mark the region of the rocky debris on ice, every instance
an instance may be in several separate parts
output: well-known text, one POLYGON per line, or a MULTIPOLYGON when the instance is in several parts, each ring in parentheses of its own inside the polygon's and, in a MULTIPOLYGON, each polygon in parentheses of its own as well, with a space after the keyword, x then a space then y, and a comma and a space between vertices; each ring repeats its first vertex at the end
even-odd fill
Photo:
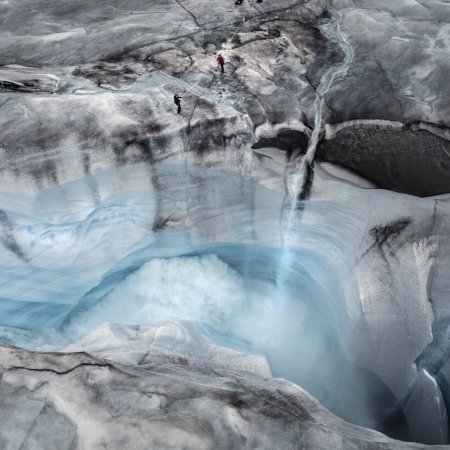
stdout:
POLYGON ((424 197, 450 192, 450 140, 426 130, 404 126, 399 127, 392 126, 388 123, 381 126, 376 122, 365 121, 361 123, 356 123, 336 132, 332 138, 323 140, 316 155, 321 159, 355 171, 365 178, 370 180, 380 187, 424 197))
POLYGON ((322 143, 317 156, 331 162, 337 162, 371 180, 381 187, 421 196, 428 196, 450 192, 450 139, 440 131, 448 131, 450 124, 450 88, 447 81, 450 65, 448 36, 450 32, 450 6, 447 2, 402 0, 397 2, 362 0, 337 0, 332 4, 342 15, 341 32, 352 48, 353 59, 345 74, 338 76, 326 94, 326 122, 335 124, 348 123, 348 127, 322 143), (401 122, 405 126, 394 131, 389 123, 383 124, 378 121, 401 122), (435 126, 424 127, 423 123, 435 126))
POLYGON ((36 66, 26 71, 37 74, 47 70, 59 77, 58 95, 24 96, 6 92, 0 105, 3 175, 9 178, 24 176, 40 189, 91 173, 91 166, 99 170, 144 160, 150 163, 191 150, 203 158, 205 153, 221 149, 242 151, 258 138, 290 127, 307 133, 313 122, 314 87, 324 67, 340 57, 338 46, 327 41, 315 27, 317 21, 325 12, 328 1, 298 2, 290 0, 258 4, 254 8, 246 3, 241 10, 218 0, 211 2, 175 2, 166 0, 150 6, 138 1, 126 5, 92 8, 92 3, 80 2, 76 9, 52 8, 50 2, 42 4, 45 20, 34 21, 33 8, 11 4, 3 5, 8 18, 2 28, 6 45, 0 51, 0 63, 36 66), (222 77, 214 70, 219 50, 226 56, 226 74, 222 77), (181 119, 174 115, 173 94, 183 93, 181 119), (237 28, 244 14, 248 16, 231 43, 226 43, 237 28))
MULTIPOLYGON (((238 8, 221 0, 210 2, 165 0, 151 5, 135 0, 125 6, 118 1, 106 7, 82 1, 74 8, 54 8, 52 1, 41 1, 41 19, 37 20, 32 6, 9 3, 1 6, 5 16, 0 36, 5 44, 0 51, 0 80, 4 89, 41 93, 38 100, 4 93, 0 107, 2 119, 0 137, 6 152, 12 154, 57 152, 68 147, 84 161, 96 159, 109 133, 107 122, 133 125, 132 135, 122 127, 115 127, 113 140, 122 149, 133 143, 156 142, 171 154, 185 151, 177 142, 190 139, 191 132, 217 136, 209 141, 193 136, 189 149, 202 153, 206 147, 241 148, 262 139, 276 139, 278 134, 292 129, 305 135, 298 141, 299 154, 305 151, 305 140, 314 125, 315 91, 324 72, 344 58, 340 40, 345 39, 351 46, 353 55, 348 67, 334 78, 325 96, 324 123, 350 123, 355 120, 400 122, 406 126, 394 136, 382 126, 367 131, 359 126, 337 134, 324 142, 318 155, 326 161, 339 162, 383 187, 422 196, 439 194, 448 190, 448 137, 428 136, 447 129, 449 87, 446 78, 449 68, 449 47, 446 38, 450 14, 445 4, 429 0, 420 4, 403 0, 399 3, 337 0, 332 5, 341 15, 338 37, 326 38, 319 30, 331 4, 327 0, 244 3, 238 8), (184 119, 174 118, 173 94, 187 93, 182 100, 184 119), (79 95, 74 112, 60 100, 43 93, 55 91, 63 98, 79 95), (217 52, 222 52, 226 60, 226 73, 221 77, 214 69, 217 52), (159 136, 167 121, 175 122, 169 143, 159 136), (386 165, 403 166, 406 157, 412 163, 409 169, 386 171, 386 165), (204 111, 196 126, 192 126, 192 117, 201 106, 204 111), (416 123, 435 124, 422 132, 410 127, 416 123), (21 139, 16 143, 8 137, 13 124, 21 139), (234 139, 226 128, 232 126, 243 139, 234 139), (241 128, 230 122, 233 117, 245 118, 241 128), (92 102, 105 105, 103 109, 91 108, 92 102), (129 110, 131 105, 136 105, 137 114, 129 110), (80 123, 67 119, 76 115, 80 123), (39 129, 32 123, 39 117, 39 129), (244 15, 247 20, 237 29, 244 15), (429 178, 434 180, 419 188, 429 178), (83 129, 90 132, 87 140, 83 129), (67 142, 67 129, 72 138, 67 142), (235 112, 223 114, 229 108, 235 112)), ((40 187, 60 181, 70 169, 62 156, 48 165, 48 174, 37 173, 40 187)), ((119 156, 112 159, 106 150, 103 160, 125 165, 135 159, 119 156)), ((29 173, 23 162, 8 160, 8 165, 29 173)))
POLYGON ((31 68, 15 65, 5 66, 0 68, 0 91, 5 90, 17 91, 30 93, 37 92, 51 93, 55 92, 58 88, 60 81, 56 75, 40 73, 31 68))

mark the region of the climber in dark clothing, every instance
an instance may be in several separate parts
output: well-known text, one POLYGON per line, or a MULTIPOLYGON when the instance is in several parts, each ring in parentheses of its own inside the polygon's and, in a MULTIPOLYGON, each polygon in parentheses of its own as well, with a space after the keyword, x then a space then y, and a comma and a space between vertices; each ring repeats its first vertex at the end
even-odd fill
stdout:
POLYGON ((241 5, 243 2, 243 0, 236 0, 235 3, 235 5, 241 5))
POLYGON ((219 64, 221 67, 221 72, 224 73, 224 58, 220 53, 217 58, 217 60, 219 64))
POLYGON ((178 108, 177 113, 180 114, 181 114, 181 101, 180 101, 182 97, 181 97, 177 94, 175 94, 174 97, 174 102, 177 106, 178 108))

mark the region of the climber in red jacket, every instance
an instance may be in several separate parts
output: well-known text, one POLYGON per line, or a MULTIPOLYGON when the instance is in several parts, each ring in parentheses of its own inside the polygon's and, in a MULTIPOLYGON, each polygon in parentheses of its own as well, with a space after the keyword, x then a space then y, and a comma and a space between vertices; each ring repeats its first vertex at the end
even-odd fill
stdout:
POLYGON ((224 62, 225 64, 224 58, 220 53, 217 58, 218 63, 221 67, 221 72, 224 73, 224 62))

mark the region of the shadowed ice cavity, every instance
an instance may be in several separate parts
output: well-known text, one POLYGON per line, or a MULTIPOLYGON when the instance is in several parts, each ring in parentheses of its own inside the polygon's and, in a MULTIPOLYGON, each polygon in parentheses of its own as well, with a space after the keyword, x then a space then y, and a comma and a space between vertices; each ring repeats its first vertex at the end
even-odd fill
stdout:
POLYGON ((0 194, 5 213, 15 225, 15 239, 28 258, 28 263, 5 247, 0 252, 1 271, 0 296, 0 339, 21 346, 65 345, 77 340, 105 321, 139 324, 162 320, 185 319, 205 324, 217 331, 213 335, 220 344, 230 345, 230 338, 240 341, 247 350, 264 354, 270 363, 274 375, 293 380, 309 391, 335 413, 355 423, 377 427, 383 410, 374 409, 370 389, 389 398, 389 393, 374 376, 370 378, 352 365, 351 337, 354 325, 360 317, 360 304, 355 277, 351 269, 356 245, 353 241, 357 217, 343 207, 326 202, 310 202, 302 209, 301 220, 294 223, 295 237, 290 240, 290 249, 282 248, 278 214, 283 204, 283 194, 263 187, 241 176, 224 171, 172 165, 143 165, 114 171, 43 191, 33 198, 0 194))

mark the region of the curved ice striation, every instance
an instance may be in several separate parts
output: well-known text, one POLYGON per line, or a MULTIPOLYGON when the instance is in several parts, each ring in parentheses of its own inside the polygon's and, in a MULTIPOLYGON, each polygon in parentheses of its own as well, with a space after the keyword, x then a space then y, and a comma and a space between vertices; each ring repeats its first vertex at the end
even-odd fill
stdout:
MULTIPOLYGON (((401 405, 413 394, 415 379, 411 365, 429 341, 429 315, 422 315, 421 292, 415 292, 415 277, 408 274, 410 288, 402 286, 403 296, 410 296, 403 318, 407 326, 396 336, 398 347, 410 346, 409 353, 396 354, 396 371, 370 354, 385 351, 369 327, 377 326, 377 314, 393 300, 385 297, 372 313, 367 302, 385 289, 372 276, 386 260, 375 255, 392 238, 376 231, 380 214, 387 223, 400 215, 396 196, 357 188, 320 174, 315 185, 317 199, 304 205, 295 220, 287 259, 286 247, 282 245, 278 212, 285 200, 283 192, 267 188, 252 180, 224 169, 200 168, 186 159, 185 164, 167 163, 128 166, 43 190, 35 194, 4 194, 2 266, 0 292, 1 339, 12 344, 35 349, 62 349, 108 322, 144 325, 151 322, 186 320, 215 329, 213 339, 217 344, 265 355, 274 374, 296 382, 314 395, 333 412, 355 423, 388 431, 396 423, 408 430, 408 410, 401 405), (334 182, 342 185, 341 194, 331 202, 319 193, 332 187, 334 182), (410 339, 412 326, 416 337, 414 344, 410 339), (371 232, 376 240, 365 242, 371 232)), ((415 234, 415 226, 405 219, 392 231, 394 238, 405 232, 406 242, 397 249, 395 258, 411 258, 409 247, 403 247, 415 234)), ((404 283, 404 273, 386 275, 396 296, 395 285, 404 283)), ((386 326, 382 340, 393 330, 386 326)), ((405 204, 403 214, 411 212, 411 207, 405 204)), ((410 414, 417 416, 416 409, 412 407, 410 414)), ((422 208, 426 211, 428 202, 424 200, 422 208)))
MULTIPOLYGON (((275 374, 301 383, 335 411, 355 421, 360 420, 350 411, 363 408, 364 389, 362 381, 359 405, 343 405, 343 399, 353 388, 357 376, 352 367, 349 349, 352 330, 361 313, 355 277, 346 271, 353 258, 353 245, 347 245, 353 224, 345 208, 322 202, 311 205, 301 224, 301 238, 292 250, 293 258, 290 266, 281 266, 282 251, 279 241, 278 219, 275 213, 284 196, 239 176, 223 172, 167 164, 154 167, 152 180, 160 180, 152 186, 146 166, 135 166, 42 191, 34 198, 18 196, 4 211, 10 223, 9 237, 15 240, 17 250, 3 246, 2 257, 1 311, 2 340, 25 347, 64 346, 79 339, 106 321, 134 324, 165 320, 189 320, 209 325, 218 332, 218 339, 233 338, 244 343, 246 349, 266 355, 275 374), (184 184, 169 184, 163 190, 164 180, 173 180, 173 173, 184 173, 191 184, 188 206, 185 202, 184 184), (93 203, 88 187, 94 181, 101 195, 100 203, 93 203), (330 225, 323 217, 330 216, 346 225, 339 228, 330 225), (191 224, 185 231, 170 229, 185 223, 191 224), (280 285, 279 270, 289 273, 280 285), (217 222, 217 214, 224 218, 217 222)), ((365 410, 360 423, 368 423, 369 412, 365 410)))

